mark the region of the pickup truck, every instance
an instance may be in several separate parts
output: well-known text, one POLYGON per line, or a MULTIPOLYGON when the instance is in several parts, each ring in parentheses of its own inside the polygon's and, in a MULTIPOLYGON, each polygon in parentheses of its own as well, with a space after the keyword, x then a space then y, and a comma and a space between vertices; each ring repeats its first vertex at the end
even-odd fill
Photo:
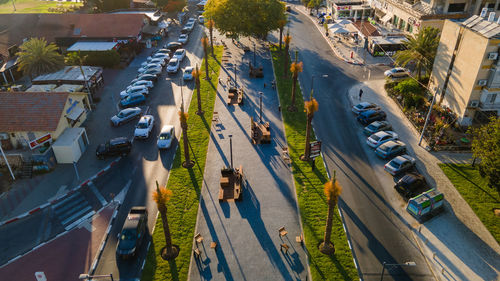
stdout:
POLYGON ((125 222, 121 232, 119 235, 119 240, 116 251, 117 257, 125 259, 135 257, 138 251, 138 249, 142 244, 145 239, 147 227, 147 223, 148 213, 146 207, 142 206, 136 206, 131 208, 125 222))

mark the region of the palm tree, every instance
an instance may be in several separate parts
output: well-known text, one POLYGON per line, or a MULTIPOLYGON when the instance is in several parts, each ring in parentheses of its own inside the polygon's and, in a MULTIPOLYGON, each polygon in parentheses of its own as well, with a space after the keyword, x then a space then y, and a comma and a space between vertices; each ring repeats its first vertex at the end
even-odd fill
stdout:
POLYGON ((159 187, 158 181, 156 181, 156 190, 153 194, 153 198, 157 205, 159 212, 161 216, 166 243, 166 247, 162 250, 161 255, 163 259, 168 260, 174 259, 179 255, 177 247, 173 247, 170 233, 167 215, 167 208, 166 204, 170 199, 172 195, 172 191, 164 187, 159 187))
POLYGON ((283 20, 279 20, 278 23, 280 36, 279 34, 280 41, 279 39, 279 48, 281 51, 282 45, 282 40, 284 28, 287 22, 284 18, 283 20))
POLYGON ((208 27, 209 31, 210 41, 212 56, 214 55, 213 38, 213 30, 215 23, 212 19, 211 19, 207 21, 206 26, 208 27))
POLYGON ((197 95, 198 109, 196 113, 196 114, 200 115, 204 113, 202 109, 201 101, 200 86, 200 72, 198 68, 198 65, 196 65, 196 69, 194 71, 193 69, 192 75, 195 81, 196 91, 197 89, 197 95))
POLYGON ((44 38, 32 38, 20 45, 20 51, 15 54, 19 57, 18 60, 19 64, 18 69, 31 78, 34 76, 38 76, 42 74, 56 71, 64 67, 64 57, 57 52, 58 48, 54 43, 48 44, 44 38))
POLYGON ((85 86, 90 99, 90 102, 93 103, 91 91, 83 69, 83 65, 88 56, 87 55, 83 55, 83 57, 79 50, 78 52, 71 52, 66 55, 65 59, 65 63, 70 66, 75 65, 79 66, 82 76, 84 80, 85 86))
POLYGON ((297 51, 296 53, 295 60, 296 61, 291 64, 290 70, 292 73, 292 75, 293 80, 292 84, 291 105, 288 108, 289 111, 293 112, 297 110, 295 105, 296 87, 297 82, 298 78, 298 74, 303 71, 303 63, 301 62, 297 62, 297 51))
POLYGON ((288 68, 289 50, 290 42, 292 38, 289 34, 289 32, 287 32, 287 34, 284 38, 285 47, 284 58, 285 59, 284 66, 284 77, 286 77, 288 73, 288 68))
POLYGON ((201 38, 201 42, 204 50, 205 61, 206 79, 207 80, 211 79, 209 77, 208 59, 208 45, 209 47, 208 38, 205 36, 201 38))
POLYGON ((335 171, 333 180, 326 182, 324 186, 324 192, 326 196, 328 204, 328 212, 325 231, 324 236, 324 241, 320 245, 320 251, 324 254, 335 254, 335 249, 334 245, 331 241, 332 224, 334 213, 335 204, 337 206, 338 199, 342 191, 342 188, 338 182, 335 177, 335 171))
POLYGON ((301 156, 301 160, 305 161, 309 161, 310 159, 310 133, 312 124, 312 120, 314 116, 314 114, 318 109, 319 106, 317 101, 312 97, 312 90, 311 92, 311 96, 310 101, 305 101, 305 110, 307 115, 306 136, 306 143, 304 155, 301 156))
POLYGON ((433 63, 437 52, 437 48, 439 44, 440 37, 440 33, 439 29, 431 27, 425 27, 419 31, 416 35, 407 35, 407 39, 404 42, 405 50, 397 51, 394 57, 397 64, 405 67, 409 64, 415 64, 418 78, 420 81, 422 69, 425 69, 427 76, 432 72, 433 63))
POLYGON ((179 112, 180 121, 181 125, 182 131, 183 144, 185 161, 181 165, 185 168, 191 168, 194 164, 194 162, 190 159, 189 150, 188 138, 187 131, 188 129, 187 120, 189 116, 187 112, 184 112, 184 106, 183 101, 181 105, 181 109, 179 112))

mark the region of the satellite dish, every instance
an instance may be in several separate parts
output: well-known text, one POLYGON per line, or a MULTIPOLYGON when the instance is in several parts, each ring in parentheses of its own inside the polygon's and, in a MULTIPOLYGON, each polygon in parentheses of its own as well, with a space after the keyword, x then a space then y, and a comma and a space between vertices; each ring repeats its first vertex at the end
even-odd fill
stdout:
POLYGON ((488 10, 487 8, 483 8, 481 11, 480 16, 481 17, 485 18, 488 10))

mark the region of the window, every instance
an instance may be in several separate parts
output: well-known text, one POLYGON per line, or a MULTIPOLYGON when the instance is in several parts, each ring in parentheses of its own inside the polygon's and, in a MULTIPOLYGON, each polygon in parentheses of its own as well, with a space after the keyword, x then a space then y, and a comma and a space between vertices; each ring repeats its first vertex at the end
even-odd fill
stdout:
POLYGON ((459 12, 464 12, 466 4, 467 3, 450 3, 448 8, 448 12, 450 13, 459 12))
POLYGON ((496 97, 497 97, 497 93, 493 93, 495 94, 488 94, 486 100, 487 103, 495 103, 496 97))

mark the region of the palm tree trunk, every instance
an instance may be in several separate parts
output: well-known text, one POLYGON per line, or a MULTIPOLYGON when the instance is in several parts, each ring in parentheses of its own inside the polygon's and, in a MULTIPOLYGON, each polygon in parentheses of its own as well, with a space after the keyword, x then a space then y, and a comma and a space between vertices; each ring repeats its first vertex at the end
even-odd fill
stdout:
POLYGON ((321 252, 327 254, 333 254, 335 251, 334 245, 331 241, 332 224, 333 218, 334 213, 335 203, 333 199, 329 199, 331 200, 328 200, 328 211, 326 224, 323 244, 322 242, 321 252))
POLYGON ((210 37, 211 51, 213 57, 214 55, 213 39, 213 27, 210 27, 209 32, 210 37))
POLYGON ((197 95, 198 109, 197 114, 201 114, 203 113, 202 108, 201 102, 200 85, 199 77, 197 78, 196 79, 196 85, 197 95))
POLYGON ((311 125, 313 117, 313 114, 308 114, 307 118, 306 133, 306 139, 305 150, 303 160, 308 161, 310 157, 310 135, 311 125))
POLYGON ((299 76, 294 74, 293 77, 292 89, 291 102, 291 107, 294 108, 295 106, 295 99, 296 89, 297 77, 299 76))
POLYGON ((162 221, 166 244, 166 250, 167 256, 171 256, 172 254, 172 242, 169 227, 167 215, 167 208, 165 204, 160 204, 159 209, 162 221))
POLYGON ((282 37, 284 28, 280 28, 279 31, 280 32, 279 49, 280 51, 282 48, 282 37))
POLYGON ((206 48, 204 51, 205 53, 205 64, 206 76, 206 80, 210 80, 209 73, 208 60, 208 56, 206 48))
POLYGON ((189 165, 190 161, 191 163, 189 152, 188 140, 187 131, 188 127, 187 123, 183 122, 181 125, 183 137, 183 144, 185 161, 186 165, 189 165))
POLYGON ((284 58, 285 59, 284 66, 284 77, 286 77, 288 73, 288 62, 289 58, 288 53, 289 47, 288 43, 285 47, 284 58))

